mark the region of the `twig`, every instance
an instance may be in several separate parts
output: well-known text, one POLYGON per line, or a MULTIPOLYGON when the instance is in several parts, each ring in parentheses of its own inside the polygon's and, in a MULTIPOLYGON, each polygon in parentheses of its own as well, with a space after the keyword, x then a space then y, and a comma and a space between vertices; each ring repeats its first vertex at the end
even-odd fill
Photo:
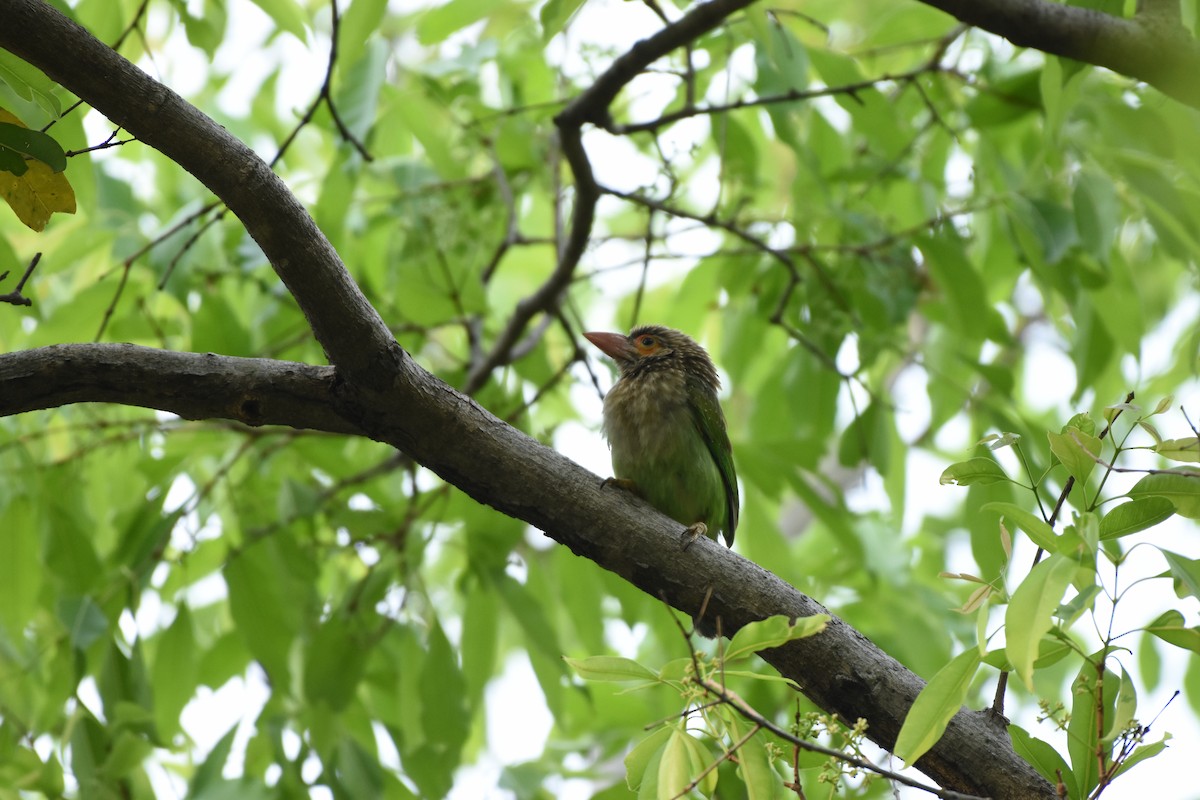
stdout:
MULTIPOLYGON (((732 222, 718 218, 714 213, 700 214, 670 205, 663 201, 650 198, 636 193, 623 191, 610 187, 602 186, 598 188, 602 192, 648 208, 656 209, 672 216, 696 221, 727 232, 773 258, 784 266, 792 276, 799 280, 800 270, 786 250, 774 247, 732 222)), ((805 258, 823 287, 842 310, 850 312, 851 308, 841 291, 820 263, 811 258, 805 258)))
POLYGON ((976 795, 969 795, 924 784, 911 778, 879 766, 865 759, 849 755, 843 751, 818 745, 800 738, 781 728, 757 712, 742 698, 736 693, 709 679, 698 679, 700 684, 710 693, 718 697, 749 721, 793 745, 812 752, 838 759, 858 768, 875 773, 883 777, 932 794, 944 800, 986 800, 976 795))
POLYGON ((338 57, 338 43, 340 24, 340 18, 336 0, 330 0, 332 18, 330 40, 330 51, 326 70, 320 90, 294 128, 285 139, 269 165, 273 168, 281 160, 301 130, 311 122, 317 110, 323 102, 328 108, 331 116, 341 136, 354 147, 364 160, 372 162, 373 158, 363 145, 346 126, 338 112, 331 93, 332 76, 338 57))
POLYGON ((667 113, 655 119, 639 123, 618 124, 610 121, 604 126, 607 131, 616 135, 626 135, 635 133, 656 131, 662 127, 691 117, 723 114, 737 110, 846 94, 853 96, 858 92, 875 87, 882 83, 911 83, 922 75, 949 72, 936 64, 927 64, 907 72, 885 75, 852 83, 806 90, 793 89, 780 93, 747 99, 741 99, 727 103, 702 106, 687 106, 677 111, 667 113))
MULTIPOLYGON (((42 253, 38 252, 31 260, 19 282, 14 290, 3 295, 0 295, 0 302, 6 302, 14 305, 27 306, 32 306, 32 300, 24 295, 22 291, 26 283, 42 257, 42 253)), ((9 271, 5 270, 0 276, 0 282, 8 277, 9 271)))

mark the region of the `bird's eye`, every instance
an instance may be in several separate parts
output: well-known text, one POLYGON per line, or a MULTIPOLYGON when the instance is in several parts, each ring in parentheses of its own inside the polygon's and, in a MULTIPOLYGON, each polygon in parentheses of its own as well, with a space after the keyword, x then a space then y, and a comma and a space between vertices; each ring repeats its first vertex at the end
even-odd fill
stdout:
POLYGON ((649 336, 645 336, 640 339, 639 343, 643 348, 648 348, 654 345, 655 341, 653 337, 649 336))

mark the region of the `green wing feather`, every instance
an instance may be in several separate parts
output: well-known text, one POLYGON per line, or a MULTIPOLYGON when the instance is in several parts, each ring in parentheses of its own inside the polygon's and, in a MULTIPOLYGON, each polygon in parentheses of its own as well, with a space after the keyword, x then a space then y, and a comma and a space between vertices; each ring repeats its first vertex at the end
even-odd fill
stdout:
POLYGON ((740 503, 731 445, 727 433, 725 420, 716 395, 711 389, 693 380, 689 380, 688 392, 690 409, 695 423, 720 473, 724 489, 727 511, 724 537, 727 545, 732 546, 738 521, 740 503))

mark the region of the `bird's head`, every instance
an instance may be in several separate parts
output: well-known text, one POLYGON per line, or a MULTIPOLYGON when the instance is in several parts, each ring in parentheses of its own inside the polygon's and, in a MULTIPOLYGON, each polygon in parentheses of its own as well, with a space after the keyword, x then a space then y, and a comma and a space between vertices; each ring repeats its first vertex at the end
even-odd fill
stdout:
POLYGON ((635 328, 629 335, 601 332, 590 332, 583 334, 589 341, 616 362, 622 378, 634 379, 661 370, 681 370, 706 384, 715 392, 720 384, 714 365, 704 348, 680 331, 657 325, 646 325, 635 328))

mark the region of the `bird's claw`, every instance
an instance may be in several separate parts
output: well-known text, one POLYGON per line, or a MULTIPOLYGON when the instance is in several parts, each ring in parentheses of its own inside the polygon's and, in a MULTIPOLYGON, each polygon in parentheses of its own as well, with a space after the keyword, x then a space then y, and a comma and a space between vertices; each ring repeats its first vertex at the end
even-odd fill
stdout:
POLYGON ((681 536, 681 540, 683 543, 682 548, 685 552, 700 536, 707 534, 707 525, 702 522, 697 522, 687 527, 683 532, 681 536))
POLYGON ((641 493, 638 488, 636 483, 632 480, 623 478, 609 477, 602 480, 601 488, 605 488, 609 486, 616 486, 641 497, 641 493))

